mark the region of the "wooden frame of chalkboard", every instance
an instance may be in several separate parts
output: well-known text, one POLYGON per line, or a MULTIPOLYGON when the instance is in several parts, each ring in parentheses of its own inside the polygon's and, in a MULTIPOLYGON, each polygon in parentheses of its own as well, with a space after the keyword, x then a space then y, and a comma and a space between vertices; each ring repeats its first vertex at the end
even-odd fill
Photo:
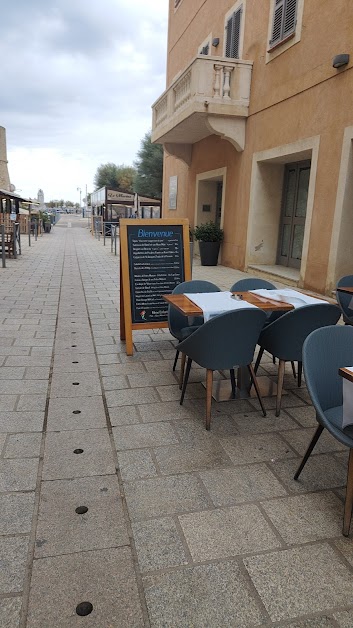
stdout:
POLYGON ((171 293, 175 286, 184 281, 191 279, 191 271, 189 237, 189 221, 185 219, 174 220, 170 219, 121 219, 120 224, 120 339, 126 342, 126 355, 133 355, 133 346, 132 331, 140 329, 168 328, 168 305, 160 295, 171 293))

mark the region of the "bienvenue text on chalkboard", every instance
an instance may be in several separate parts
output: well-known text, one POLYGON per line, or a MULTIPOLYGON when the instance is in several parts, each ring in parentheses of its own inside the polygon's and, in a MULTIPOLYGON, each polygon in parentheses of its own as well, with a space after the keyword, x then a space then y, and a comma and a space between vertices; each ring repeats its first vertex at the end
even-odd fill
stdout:
POLYGON ((184 280, 185 276, 184 270, 183 225, 177 225, 163 228, 159 225, 149 225, 143 228, 136 225, 127 225, 129 267, 132 323, 155 322, 164 322, 168 320, 168 305, 162 298, 162 294, 170 294, 176 286, 184 280))

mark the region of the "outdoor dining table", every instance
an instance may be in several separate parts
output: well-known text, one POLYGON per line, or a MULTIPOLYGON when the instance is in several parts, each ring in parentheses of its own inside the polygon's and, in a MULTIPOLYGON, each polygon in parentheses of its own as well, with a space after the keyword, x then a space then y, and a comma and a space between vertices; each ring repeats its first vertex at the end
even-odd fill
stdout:
POLYGON ((351 294, 353 295, 353 287, 348 287, 342 286, 336 288, 336 291, 339 291, 344 293, 351 294))
MULTIPOLYGON (((213 396, 216 401, 228 401, 237 398, 245 399, 251 397, 255 397, 256 393, 250 386, 250 380, 247 368, 238 367, 237 376, 237 388, 235 397, 233 397, 229 380, 225 378, 214 382, 213 389, 213 396)), ((267 312, 286 312, 294 309, 293 305, 284 301, 280 301, 250 292, 232 292, 244 302, 254 305, 267 312)), ((192 301, 189 297, 184 294, 171 294, 162 296, 166 302, 174 307, 186 317, 203 316, 203 310, 192 301)), ((261 376, 257 378, 262 397, 271 396, 277 395, 277 384, 266 376, 261 376)))

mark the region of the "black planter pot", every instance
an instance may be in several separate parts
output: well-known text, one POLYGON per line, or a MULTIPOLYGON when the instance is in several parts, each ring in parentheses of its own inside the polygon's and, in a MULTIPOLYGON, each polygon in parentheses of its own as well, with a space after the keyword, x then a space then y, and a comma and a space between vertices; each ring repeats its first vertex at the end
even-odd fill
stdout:
POLYGON ((221 242, 218 241, 214 242, 206 242, 200 241, 199 244, 200 255, 201 261, 201 265, 206 266, 213 266, 217 265, 220 246, 221 242))

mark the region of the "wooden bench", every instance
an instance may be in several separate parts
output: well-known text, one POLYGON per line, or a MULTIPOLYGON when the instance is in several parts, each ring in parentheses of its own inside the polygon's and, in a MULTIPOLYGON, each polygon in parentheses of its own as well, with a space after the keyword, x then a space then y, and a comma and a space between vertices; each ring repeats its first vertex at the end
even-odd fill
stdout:
MULTIPOLYGON (((4 237, 4 242, 5 252, 7 252, 9 257, 13 256, 14 254, 14 233, 12 232, 5 232, 4 237)), ((2 252, 2 239, 0 234, 0 252, 2 252)))

